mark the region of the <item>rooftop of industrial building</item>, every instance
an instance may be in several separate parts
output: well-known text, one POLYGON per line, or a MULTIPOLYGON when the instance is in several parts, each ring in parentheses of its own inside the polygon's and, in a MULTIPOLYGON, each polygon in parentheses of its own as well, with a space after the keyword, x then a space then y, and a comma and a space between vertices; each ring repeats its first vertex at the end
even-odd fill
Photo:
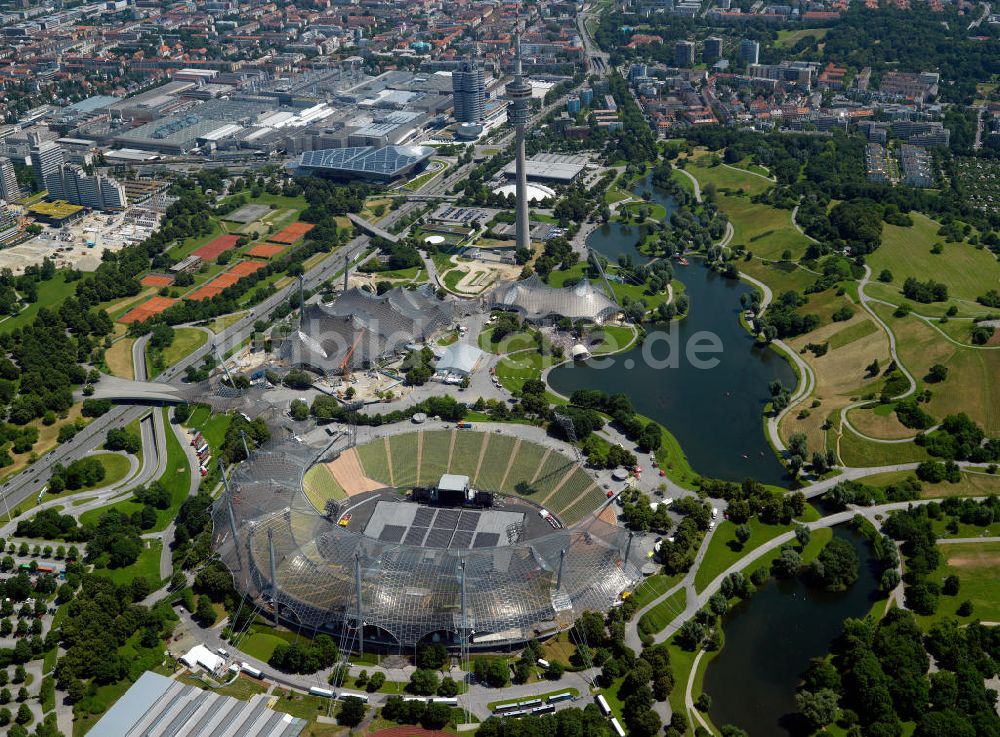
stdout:
POLYGON ((238 734, 242 737, 297 737, 307 724, 305 720, 267 709, 267 696, 260 695, 247 702, 180 683, 148 670, 130 688, 102 717, 92 729, 92 733, 101 737, 164 737, 183 733, 187 737, 227 737, 238 734))
MULTIPOLYGON (((569 182, 576 178, 586 167, 591 161, 585 156, 550 153, 542 153, 525 160, 526 176, 530 178, 569 182)), ((515 162, 511 161, 504 169, 503 173, 508 176, 513 176, 515 172, 515 162)))

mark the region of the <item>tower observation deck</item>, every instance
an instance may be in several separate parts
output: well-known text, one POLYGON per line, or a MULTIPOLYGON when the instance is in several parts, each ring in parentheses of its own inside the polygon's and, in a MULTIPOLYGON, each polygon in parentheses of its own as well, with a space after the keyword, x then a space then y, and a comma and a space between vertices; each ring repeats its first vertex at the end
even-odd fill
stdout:
POLYGON ((515 57, 514 78, 506 87, 506 94, 510 102, 507 113, 509 121, 515 126, 516 144, 516 188, 515 192, 516 202, 516 219, 515 223, 516 247, 526 249, 530 248, 527 189, 525 162, 525 128, 530 116, 530 101, 532 94, 532 88, 523 75, 519 32, 515 32, 515 57))

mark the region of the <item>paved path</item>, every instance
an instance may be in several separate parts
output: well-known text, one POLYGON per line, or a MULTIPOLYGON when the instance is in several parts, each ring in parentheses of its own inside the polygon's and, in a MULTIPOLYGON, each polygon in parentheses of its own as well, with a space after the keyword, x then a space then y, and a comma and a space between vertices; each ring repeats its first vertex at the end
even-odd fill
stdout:
MULTIPOLYGON (((898 356, 895 336, 893 332, 880 316, 869 305, 870 299, 865 293, 865 286, 869 283, 872 271, 869 266, 864 265, 864 275, 858 283, 858 290, 860 305, 885 333, 888 339, 891 358, 908 382, 908 389, 891 399, 896 400, 904 399, 916 392, 917 384, 914 378, 898 356)), ((845 428, 862 438, 871 442, 891 444, 906 443, 912 442, 915 435, 910 437, 890 439, 880 439, 869 436, 856 429, 851 423, 848 414, 851 410, 871 404, 871 400, 863 400, 846 405, 840 410, 841 432, 845 428)))
POLYGON ((675 167, 679 171, 691 181, 693 185, 694 195, 696 202, 701 202, 702 200, 701 188, 699 180, 684 168, 680 167, 675 167))
POLYGON ((1000 542, 1000 536, 985 536, 981 537, 949 538, 939 538, 936 540, 937 544, 959 544, 982 543, 995 543, 1000 542))
POLYGON ((713 730, 709 726, 698 709, 694 705, 694 701, 692 697, 693 686, 700 662, 705 652, 704 650, 699 650, 694 660, 685 689, 685 707, 687 711, 687 719, 693 730, 696 730, 699 726, 705 730, 710 734, 713 734, 713 730))
POLYGON ((813 243, 819 243, 819 241, 806 233, 797 222, 797 213, 799 209, 799 204, 797 203, 791 212, 791 220, 792 224, 799 233, 813 243))
MULTIPOLYGON (((782 351, 796 367, 800 377, 799 383, 789 400, 787 406, 777 414, 773 414, 767 418, 767 429, 770 441, 773 446, 778 452, 783 454, 787 449, 780 434, 780 424, 783 418, 798 404, 809 396, 813 391, 816 385, 815 375, 812 369, 801 357, 797 352, 781 340, 775 339, 770 343, 782 351)), ((773 300, 773 292, 767 284, 745 273, 740 272, 740 277, 759 288, 762 293, 762 299, 758 312, 758 316, 762 316, 773 300)))

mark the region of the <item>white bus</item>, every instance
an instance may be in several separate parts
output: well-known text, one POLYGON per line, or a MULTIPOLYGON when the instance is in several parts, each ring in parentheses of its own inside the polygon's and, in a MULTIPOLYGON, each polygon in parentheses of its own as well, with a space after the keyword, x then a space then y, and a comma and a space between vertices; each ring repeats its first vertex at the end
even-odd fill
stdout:
POLYGON ((612 717, 611 722, 613 728, 618 737, 626 737, 626 733, 619 722, 617 718, 612 717))
POLYGON ((438 704, 442 704, 453 707, 457 707, 458 703, 458 699, 455 697, 436 697, 428 700, 431 703, 438 704))
POLYGON ((259 679, 263 679, 264 675, 263 672, 256 668, 245 662, 241 662, 240 665, 241 671, 252 677, 259 679))
POLYGON ((605 717, 609 716, 611 712, 610 708, 606 700, 602 694, 598 694, 595 699, 596 702, 600 709, 602 713, 605 717))
POLYGON ((309 693, 312 695, 319 696, 327 698, 335 698, 335 692, 331 690, 315 686, 309 687, 309 693))
POLYGON ((341 691, 338 697, 341 700, 351 697, 356 698, 360 700, 364 703, 369 703, 369 696, 364 693, 349 692, 345 691, 341 691))
POLYGON ((545 701, 549 704, 557 703, 563 701, 568 700, 573 698, 573 694, 568 691, 549 696, 545 701))

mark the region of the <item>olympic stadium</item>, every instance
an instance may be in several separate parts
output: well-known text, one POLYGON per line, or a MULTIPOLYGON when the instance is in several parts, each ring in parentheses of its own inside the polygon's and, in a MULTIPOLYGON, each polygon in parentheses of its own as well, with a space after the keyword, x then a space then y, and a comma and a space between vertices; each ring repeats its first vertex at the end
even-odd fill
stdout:
POLYGON ((493 648, 553 634, 568 627, 584 610, 605 611, 639 578, 642 561, 627 532, 616 526, 602 488, 584 468, 558 450, 505 433, 454 429, 416 431, 399 425, 380 429, 382 435, 355 447, 348 432, 320 454, 300 443, 286 442, 257 450, 231 474, 213 512, 215 550, 232 572, 237 588, 263 612, 288 625, 339 635, 346 646, 403 650, 423 641, 438 641, 454 647, 493 648), (458 480, 457 493, 445 500, 445 485, 458 480))

